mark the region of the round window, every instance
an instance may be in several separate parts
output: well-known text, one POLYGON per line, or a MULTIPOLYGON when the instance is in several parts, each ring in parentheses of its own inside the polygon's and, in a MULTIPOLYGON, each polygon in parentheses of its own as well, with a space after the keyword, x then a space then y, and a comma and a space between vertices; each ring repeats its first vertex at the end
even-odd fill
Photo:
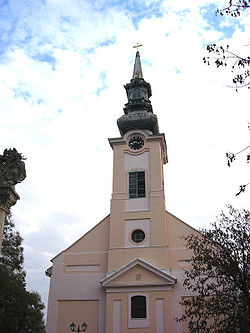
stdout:
POLYGON ((133 242, 138 243, 142 242, 145 238, 145 234, 141 229, 137 229, 133 231, 131 237, 133 242))

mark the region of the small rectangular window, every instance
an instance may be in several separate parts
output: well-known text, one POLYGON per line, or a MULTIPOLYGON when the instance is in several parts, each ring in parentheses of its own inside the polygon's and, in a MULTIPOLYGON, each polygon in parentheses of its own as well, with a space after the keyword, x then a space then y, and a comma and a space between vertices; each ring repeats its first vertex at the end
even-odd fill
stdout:
POLYGON ((129 198, 139 198, 144 197, 146 196, 145 185, 145 171, 132 171, 134 172, 129 172, 129 198))
POLYGON ((147 311, 146 310, 146 297, 144 296, 135 296, 131 297, 131 318, 137 319, 142 318, 146 318, 147 311))

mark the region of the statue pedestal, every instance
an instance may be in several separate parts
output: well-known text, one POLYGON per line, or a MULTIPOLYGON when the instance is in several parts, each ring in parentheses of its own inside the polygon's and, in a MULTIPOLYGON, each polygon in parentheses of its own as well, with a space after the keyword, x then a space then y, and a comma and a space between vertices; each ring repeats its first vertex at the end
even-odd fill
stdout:
POLYGON ((16 201, 20 199, 20 198, 16 191, 15 192, 15 187, 11 185, 0 184, 0 255, 1 253, 1 249, 3 236, 3 232, 6 215, 6 213, 10 213, 9 212, 10 207, 16 204, 16 201))

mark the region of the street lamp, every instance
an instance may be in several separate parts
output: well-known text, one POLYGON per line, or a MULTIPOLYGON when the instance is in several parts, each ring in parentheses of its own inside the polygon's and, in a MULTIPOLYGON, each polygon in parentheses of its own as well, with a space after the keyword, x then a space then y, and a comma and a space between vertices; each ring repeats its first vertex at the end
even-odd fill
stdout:
POLYGON ((81 325, 82 329, 81 330, 79 324, 76 330, 76 326, 73 322, 70 324, 70 328, 72 332, 79 332, 77 333, 81 332, 85 332, 87 328, 87 324, 85 322, 81 325))

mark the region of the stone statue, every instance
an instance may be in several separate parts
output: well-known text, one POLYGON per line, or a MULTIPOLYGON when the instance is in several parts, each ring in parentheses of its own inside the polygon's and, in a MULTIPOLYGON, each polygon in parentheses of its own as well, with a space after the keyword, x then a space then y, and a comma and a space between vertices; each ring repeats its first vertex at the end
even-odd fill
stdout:
POLYGON ((0 184, 5 185, 15 185, 18 183, 22 182, 26 177, 25 163, 22 161, 26 159, 19 153, 17 151, 14 147, 13 149, 5 149, 3 155, 0 155, 0 184))

